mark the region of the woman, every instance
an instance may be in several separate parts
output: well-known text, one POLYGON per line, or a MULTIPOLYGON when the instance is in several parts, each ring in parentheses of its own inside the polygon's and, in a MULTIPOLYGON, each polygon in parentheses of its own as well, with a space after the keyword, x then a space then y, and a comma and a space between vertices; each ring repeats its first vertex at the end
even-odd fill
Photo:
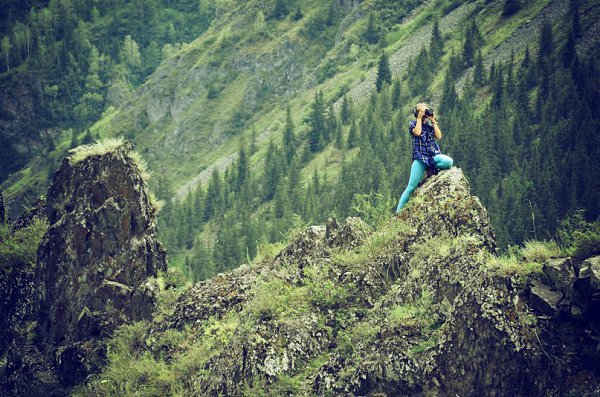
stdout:
POLYGON ((411 172, 408 184, 399 201, 396 213, 399 213, 407 202, 423 176, 428 167, 436 171, 439 169, 448 169, 452 166, 453 162, 452 158, 442 154, 438 145, 435 139, 439 140, 443 137, 433 112, 426 103, 418 103, 413 110, 416 119, 409 122, 409 130, 412 140, 412 153, 413 163, 411 168, 411 172))

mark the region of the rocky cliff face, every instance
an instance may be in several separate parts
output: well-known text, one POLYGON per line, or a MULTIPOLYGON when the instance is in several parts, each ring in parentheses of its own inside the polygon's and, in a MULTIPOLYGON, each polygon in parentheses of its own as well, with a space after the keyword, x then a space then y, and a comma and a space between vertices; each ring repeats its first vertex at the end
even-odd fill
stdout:
POLYGON ((154 285, 150 278, 156 277, 158 271, 166 269, 165 252, 158 242, 156 235, 155 211, 150 202, 147 187, 135 162, 130 155, 131 145, 124 144, 107 153, 92 155, 77 162, 65 159, 56 174, 47 196, 46 208, 49 226, 38 249, 38 257, 33 280, 33 318, 36 322, 35 339, 15 341, 9 358, 5 375, 5 389, 14 394, 31 395, 48 395, 54 392, 61 394, 62 386, 69 386, 80 382, 103 365, 106 353, 103 339, 122 323, 150 318, 154 307, 154 285))
POLYGON ((326 226, 312 226, 273 258, 200 283, 182 295, 172 316, 150 328, 146 342, 152 352, 171 361, 183 348, 155 342, 177 330, 201 339, 197 350, 208 352, 197 363, 197 368, 185 382, 189 394, 210 396, 264 393, 276 395, 393 395, 466 396, 561 395, 574 390, 583 395, 591 395, 600 388, 598 368, 593 363, 598 357, 598 327, 593 310, 597 295, 597 258, 573 267, 568 262, 554 266, 563 277, 548 278, 549 270, 527 282, 496 274, 485 265, 495 245, 489 218, 478 199, 470 194, 468 184, 460 170, 455 168, 428 179, 415 193, 407 210, 376 232, 358 219, 349 219, 343 227, 333 220, 326 226), (549 312, 545 314, 538 303, 540 287, 552 292, 549 312), (576 304, 568 296, 580 296, 576 304))

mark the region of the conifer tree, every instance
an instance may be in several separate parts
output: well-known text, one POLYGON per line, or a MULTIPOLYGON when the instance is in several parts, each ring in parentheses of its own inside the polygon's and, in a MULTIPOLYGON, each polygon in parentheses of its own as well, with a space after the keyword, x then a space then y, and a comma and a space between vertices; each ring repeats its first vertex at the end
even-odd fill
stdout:
POLYGON ((483 67, 483 61, 481 53, 481 50, 479 49, 475 64, 475 66, 473 74, 473 81, 477 87, 481 87, 486 84, 485 83, 485 79, 483 67))
POLYGON ((286 109, 286 123, 284 132, 283 143, 287 162, 289 163, 293 156, 296 151, 296 139, 294 133, 294 127, 292 119, 290 106, 288 102, 286 109))
POLYGON ((375 16, 373 12, 369 13, 369 18, 365 33, 364 34, 364 39, 370 44, 376 44, 379 40, 379 33, 376 22, 375 16))
POLYGON ((449 71, 447 71, 444 82, 442 98, 440 104, 441 109, 446 113, 454 108, 458 100, 458 95, 457 95, 454 83, 449 71))
POLYGON ((348 147, 351 148, 358 146, 359 137, 358 136, 357 127, 356 123, 353 119, 351 124, 348 136, 348 147))
POLYGON ((248 161, 246 153, 245 145, 242 143, 239 150, 238 154, 237 165, 237 178, 236 182, 235 191, 239 192, 241 190, 242 186, 246 181, 248 177, 248 161))
POLYGON ((392 110, 396 110, 400 107, 401 103, 401 96, 402 94, 401 89, 401 85, 400 81, 397 77, 394 81, 392 91, 392 110))
POLYGON ((538 62, 541 66, 549 62, 552 56, 554 48, 554 42, 553 38, 552 25, 548 20, 544 20, 542 25, 539 42, 538 62))
POLYGON ((328 9, 326 21, 326 25, 328 26, 332 26, 335 24, 336 18, 335 0, 332 0, 328 9))
POLYGON ((313 153, 322 150, 324 147, 324 136, 326 133, 326 122, 324 114, 325 110, 322 91, 315 94, 315 98, 311 108, 308 123, 310 127, 309 136, 309 141, 310 149, 313 153))
POLYGON ((432 34, 430 45, 430 50, 433 61, 439 60, 443 54, 443 47, 444 45, 442 36, 439 29, 439 20, 440 19, 436 18, 433 25, 432 34))
POLYGON ((341 120, 343 124, 344 125, 348 125, 350 122, 352 114, 350 99, 348 98, 346 94, 343 96, 342 103, 340 113, 341 120))
POLYGON ((283 18, 287 15, 288 11, 288 5, 286 0, 276 0, 273 12, 273 17, 279 19, 283 18))
POLYGON ((520 10, 522 6, 522 5, 520 0, 505 0, 503 7, 502 16, 504 17, 508 17, 514 14, 520 10))
POLYGON ((211 217, 220 213, 220 210, 222 198, 222 194, 221 179, 218 170, 215 168, 212 173, 207 190, 204 212, 204 219, 207 220, 211 218, 211 217))
POLYGON ((385 84, 391 84, 392 75, 390 67, 388 58, 384 50, 380 57, 378 68, 376 83, 376 88, 379 93, 385 84))

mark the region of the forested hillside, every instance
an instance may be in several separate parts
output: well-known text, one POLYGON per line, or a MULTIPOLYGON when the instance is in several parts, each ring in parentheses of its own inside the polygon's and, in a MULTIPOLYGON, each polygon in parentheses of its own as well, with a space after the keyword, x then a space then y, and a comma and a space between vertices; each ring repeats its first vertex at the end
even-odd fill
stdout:
POLYGON ((0 161, 0 180, 14 215, 23 202, 41 192, 67 149, 102 137, 123 136, 132 140, 148 162, 155 194, 166 203, 159 215, 159 231, 174 264, 184 266, 197 281, 256 257, 260 244, 278 242, 294 224, 323 223, 327 217, 355 215, 390 216, 407 181, 412 160, 408 126, 414 104, 424 100, 434 107, 444 136, 439 145, 463 169, 475 193, 489 210, 501 249, 531 239, 552 239, 560 221, 582 210, 587 220, 597 220, 600 211, 597 155, 600 143, 598 48, 600 7, 594 1, 432 1, 428 2, 352 1, 200 1, 190 2, 148 1, 62 1, 49 2, 11 3, 2 17, 2 119, 0 132, 6 155, 0 161))

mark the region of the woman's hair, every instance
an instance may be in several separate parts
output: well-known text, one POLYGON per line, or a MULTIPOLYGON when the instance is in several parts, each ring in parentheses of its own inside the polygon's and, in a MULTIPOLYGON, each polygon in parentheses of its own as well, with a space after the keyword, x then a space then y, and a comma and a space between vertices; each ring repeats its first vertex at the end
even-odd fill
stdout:
POLYGON ((423 105, 427 107, 429 107, 430 106, 426 103, 420 102, 422 103, 417 103, 413 109, 413 113, 416 118, 419 111, 417 110, 419 106, 423 105))

